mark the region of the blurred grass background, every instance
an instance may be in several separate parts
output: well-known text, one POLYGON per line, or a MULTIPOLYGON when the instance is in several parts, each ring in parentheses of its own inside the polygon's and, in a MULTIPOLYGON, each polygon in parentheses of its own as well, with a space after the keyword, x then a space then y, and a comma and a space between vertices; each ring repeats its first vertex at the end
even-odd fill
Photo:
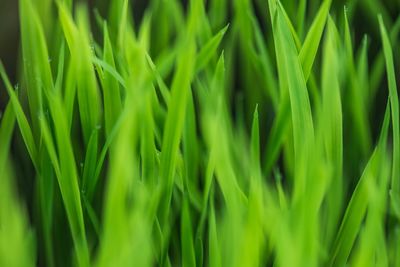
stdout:
MULTIPOLYGON (((380 33, 377 18, 378 13, 382 13, 387 28, 391 29, 400 12, 400 1, 392 0, 377 1, 371 0, 352 0, 348 1, 340 0, 334 1, 330 13, 340 24, 344 6, 348 9, 354 50, 359 52, 363 44, 363 37, 368 35, 368 61, 373 61, 378 53, 382 48, 380 33)), ((18 0, 0 0, 0 55, 13 84, 17 83, 18 77, 18 66, 20 46, 19 37, 18 0)), ((230 89, 232 95, 231 99, 232 105, 231 115, 238 117, 245 116, 246 130, 251 127, 254 105, 255 101, 265 100, 265 97, 254 96, 254 100, 248 97, 244 91, 246 81, 242 75, 236 75, 230 89), (244 105, 234 105, 243 101, 244 105)), ((346 171, 355 173, 347 173, 345 177, 351 177, 349 194, 346 198, 346 203, 353 191, 360 173, 368 156, 358 157, 350 154, 354 148, 350 145, 355 139, 356 133, 351 133, 353 121, 345 116, 344 121, 344 155, 345 159, 344 164, 359 164, 359 166, 344 167, 346 171), (348 156, 353 160, 347 160, 348 156)), ((382 78, 379 84, 378 93, 367 115, 370 122, 367 124, 372 137, 371 141, 375 144, 381 127, 383 115, 388 97, 386 79, 382 78)), ((254 0, 252 4, 264 34, 268 40, 269 49, 273 52, 272 31, 270 23, 266 21, 268 9, 260 10, 261 6, 267 7, 266 1, 260 0, 254 0)), ((261 104, 260 120, 261 126, 261 143, 265 145, 267 136, 266 132, 272 127, 273 113, 270 103, 266 101, 261 104)), ((33 167, 26 153, 15 153, 14 158, 14 163, 19 182, 27 173, 33 173, 33 167)), ((135 23, 139 24, 149 1, 131 0, 135 23)), ((322 1, 308 1, 307 13, 305 21, 308 29, 322 1)), ((19 183, 19 190, 23 192, 22 196, 28 199, 32 198, 33 179, 29 179, 19 183)), ((110 1, 98 0, 88 1, 90 8, 96 6, 100 14, 106 17, 110 1)), ((281 0, 290 18, 296 18, 297 9, 292 0, 281 0)), ((230 67, 233 73, 237 74, 243 71, 239 48, 237 49, 234 64, 230 67)), ((17 138, 13 139, 11 153, 25 150, 18 130, 16 132, 17 138)), ((8 100, 5 88, 0 88, 0 110, 3 111, 8 100)), ((399 73, 399 49, 394 49, 394 54, 396 73, 399 73)), ((233 20, 236 15, 230 3, 228 13, 228 21, 233 20)), ((156 44, 152 44, 151 56, 157 55, 159 51, 156 44)), ((30 216, 34 213, 31 201, 26 201, 30 216)), ((101 40, 101 33, 94 32, 95 40, 101 40)), ((322 62, 315 62, 314 68, 321 68, 322 62)), ((89 12, 93 25, 94 21, 93 12, 89 12)), ((60 236, 71 242, 69 235, 60 236)), ((58 219, 65 224, 67 220, 63 217, 58 219)), ((257 85, 258 80, 254 80, 254 84, 257 85)), ((399 42, 395 40, 394 47, 399 42)), ((346 116, 350 113, 346 111, 344 112, 346 116)), ((41 261, 44 255, 39 255, 41 261)), ((299 37, 304 38, 305 33, 299 37)), ((184 7, 186 1, 182 1, 184 7)), ((91 27, 95 30, 99 27, 91 27)), ((322 58, 318 55, 317 60, 322 58)), ((344 101, 344 105, 349 104, 344 101)))

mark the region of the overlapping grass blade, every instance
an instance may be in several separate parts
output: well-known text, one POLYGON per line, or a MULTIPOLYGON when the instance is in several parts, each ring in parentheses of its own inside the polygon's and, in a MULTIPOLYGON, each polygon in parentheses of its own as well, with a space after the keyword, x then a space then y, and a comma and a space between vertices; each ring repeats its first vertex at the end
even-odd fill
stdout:
POLYGON ((191 82, 195 59, 195 47, 192 40, 188 40, 187 48, 183 51, 177 67, 176 74, 172 85, 171 100, 165 126, 165 130, 163 138, 163 144, 161 154, 160 170, 162 182, 164 184, 165 192, 165 199, 161 208, 162 215, 161 220, 166 220, 172 195, 174 180, 175 165, 185 118, 185 110, 187 106, 188 90, 190 90, 190 82, 191 82))
MULTIPOLYGON (((310 104, 308 96, 307 89, 304 77, 302 73, 301 66, 297 55, 297 51, 289 29, 283 17, 281 9, 282 7, 279 6, 275 15, 275 22, 274 26, 276 30, 274 37, 277 41, 276 49, 285 56, 279 60, 285 61, 282 65, 286 67, 282 70, 285 72, 280 74, 288 77, 288 87, 290 98, 293 128, 294 148, 295 157, 300 169, 305 162, 307 155, 303 154, 309 150, 314 138, 314 130, 310 104)), ((297 194, 304 191, 305 181, 302 181, 304 173, 300 173, 299 177, 296 181, 297 185, 295 190, 299 190, 297 194)))
POLYGON ((380 15, 379 21, 382 38, 384 54, 385 56, 387 77, 389 90, 389 94, 393 132, 393 162, 392 167, 391 190, 392 204, 395 209, 397 213, 396 215, 400 218, 400 199, 399 195, 400 189, 400 143, 399 108, 399 104, 396 81, 396 77, 394 67, 393 56, 390 41, 385 28, 382 17, 380 15))
POLYGON ((71 230, 78 262, 79 266, 89 266, 89 254, 86 237, 80 192, 78 181, 78 177, 75 159, 72 148, 71 141, 69 138, 66 116, 63 110, 63 105, 59 94, 50 93, 46 95, 49 103, 50 111, 53 122, 56 126, 54 130, 55 140, 56 141, 50 142, 50 137, 45 138, 46 146, 53 164, 66 211, 69 224, 71 230), (54 142, 56 144, 58 157, 56 159, 54 142))
POLYGON ((340 65, 338 53, 339 44, 336 38, 333 21, 329 18, 328 25, 328 30, 324 45, 324 58, 322 74, 322 114, 319 123, 319 132, 322 136, 323 142, 321 148, 326 159, 332 170, 329 189, 327 193, 327 204, 328 216, 326 224, 326 239, 328 243, 334 238, 334 234, 339 220, 340 213, 342 209, 343 187, 343 114, 341 102, 339 74, 340 72, 340 65))
POLYGON ((348 205, 338 233, 335 240, 331 258, 330 261, 330 266, 342 265, 346 263, 350 254, 356 238, 359 233, 360 227, 365 215, 369 200, 368 188, 367 187, 370 182, 375 180, 380 171, 381 163, 387 140, 390 116, 389 106, 388 104, 386 111, 378 145, 371 156, 367 164, 348 205))

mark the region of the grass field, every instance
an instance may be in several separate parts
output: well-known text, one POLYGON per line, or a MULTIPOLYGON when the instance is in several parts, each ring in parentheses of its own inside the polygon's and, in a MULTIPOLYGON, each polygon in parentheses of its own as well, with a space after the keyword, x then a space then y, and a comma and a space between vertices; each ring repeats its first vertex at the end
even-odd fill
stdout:
POLYGON ((400 5, 398 1, 360 0, 337 1, 329 0, 189 0, 154 0, 148 1, 98 0, 90 5, 71 0, 19 0, 20 48, 17 80, 10 81, 4 67, 0 63, 0 74, 9 98, 0 118, 0 267, 43 266, 166 266, 305 266, 400 266, 400 143, 398 81, 400 58, 400 5), (138 3, 145 5, 143 13, 138 3))

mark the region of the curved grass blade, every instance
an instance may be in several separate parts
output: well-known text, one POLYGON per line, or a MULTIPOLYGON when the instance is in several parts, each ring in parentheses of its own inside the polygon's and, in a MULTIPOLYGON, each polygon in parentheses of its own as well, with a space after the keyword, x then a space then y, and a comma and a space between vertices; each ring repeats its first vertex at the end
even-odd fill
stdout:
POLYGON ((33 135, 31 128, 26 117, 16 94, 12 87, 10 82, 5 72, 3 64, 0 61, 0 74, 3 80, 12 103, 17 121, 25 144, 33 164, 36 170, 39 170, 38 154, 33 135))
POLYGON ((393 206, 398 213, 399 214, 395 214, 400 218, 400 196, 399 198, 400 190, 400 141, 399 108, 399 104, 396 81, 396 77, 394 68, 393 55, 389 38, 386 31, 383 21, 382 16, 379 16, 379 21, 382 38, 384 52, 386 64, 387 77, 389 88, 389 96, 392 115, 393 139, 393 162, 392 167, 391 190, 391 201, 393 206))
MULTIPOLYGON (((104 116, 106 132, 107 136, 110 133, 112 128, 119 116, 121 112, 122 106, 122 102, 119 89, 118 80, 115 79, 115 75, 113 76, 110 71, 105 71, 103 78, 103 92, 104 112, 104 116)), ((111 70, 115 70, 115 65, 113 53, 113 47, 112 47, 107 28, 107 24, 104 24, 104 52, 103 56, 104 62, 108 64, 111 68, 111 70)))
POLYGON ((305 80, 307 81, 310 75, 311 71, 318 49, 320 42, 325 26, 328 17, 331 4, 332 0, 325 0, 321 6, 312 24, 300 51, 299 56, 302 67, 305 80))
MULTIPOLYGON (((282 15, 282 7, 278 6, 274 26, 276 30, 274 37, 277 41, 277 48, 284 57, 278 60, 283 61, 284 71, 283 75, 288 78, 288 86, 291 106, 294 144, 295 162, 299 165, 296 167, 301 167, 302 164, 306 163, 307 153, 311 149, 310 145, 312 144, 314 137, 314 130, 310 104, 305 80, 302 71, 301 65, 297 55, 296 47, 288 26, 282 15)), ((295 191, 299 191, 295 195, 304 191, 305 182, 300 179, 296 179, 297 186, 295 186, 295 191)), ((300 172, 299 177, 306 178, 300 172)))

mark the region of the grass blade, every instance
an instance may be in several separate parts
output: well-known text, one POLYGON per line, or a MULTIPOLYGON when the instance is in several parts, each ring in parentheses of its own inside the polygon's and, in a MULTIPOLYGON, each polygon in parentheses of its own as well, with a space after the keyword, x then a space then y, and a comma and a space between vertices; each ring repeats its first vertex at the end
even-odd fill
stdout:
MULTIPOLYGON (((392 203, 393 207, 398 207, 394 210, 400 211, 400 199, 399 195, 400 191, 400 137, 399 114, 399 104, 396 81, 396 77, 394 67, 393 56, 390 41, 385 28, 383 21, 382 16, 379 16, 379 21, 382 38, 384 54, 385 56, 387 76, 389 88, 389 95, 392 118, 393 136, 393 162, 392 167, 391 190, 392 203)), ((400 213, 396 214, 400 219, 400 213)))

